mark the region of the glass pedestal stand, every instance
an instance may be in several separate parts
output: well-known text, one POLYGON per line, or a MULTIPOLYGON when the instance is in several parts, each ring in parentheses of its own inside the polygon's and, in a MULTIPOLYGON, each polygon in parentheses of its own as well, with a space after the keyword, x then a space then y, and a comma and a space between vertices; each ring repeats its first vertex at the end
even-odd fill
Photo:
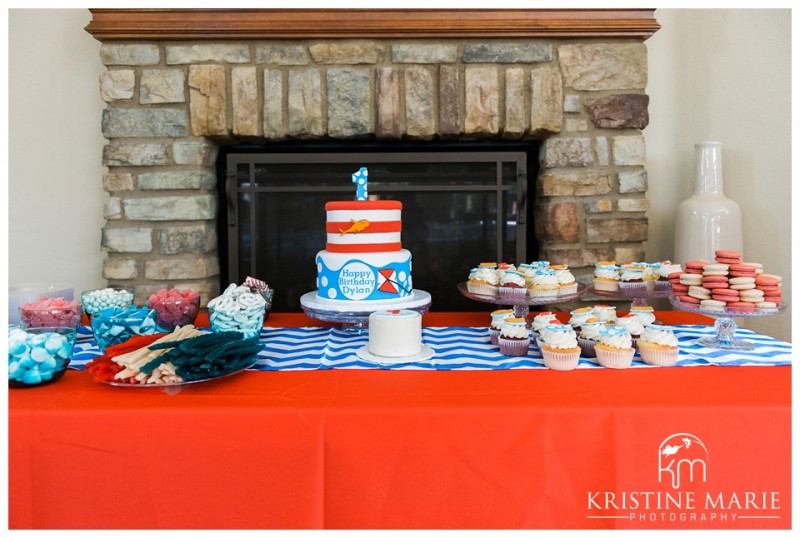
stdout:
POLYGON ((647 306, 646 299, 663 298, 667 298, 672 295, 671 289, 656 290, 658 289, 651 290, 645 289, 610 291, 600 290, 590 287, 588 292, 599 296, 621 300, 632 299, 631 307, 640 307, 647 306))
POLYGON ((307 316, 314 319, 339 324, 343 330, 355 334, 368 334, 369 317, 372 312, 383 310, 397 310, 401 309, 418 311, 421 315, 427 313, 431 304, 431 296, 428 292, 414 289, 409 297, 402 301, 388 301, 354 302, 346 304, 335 304, 328 300, 319 298, 316 291, 305 293, 300 300, 301 306, 307 316))
POLYGON ((530 306, 537 306, 564 303, 579 298, 586 290, 586 286, 578 282, 577 292, 572 294, 541 298, 533 298, 526 296, 515 300, 513 299, 502 298, 498 295, 488 295, 473 293, 468 291, 466 282, 462 282, 457 285, 459 291, 466 297, 476 301, 499 305, 508 306, 512 308, 515 316, 526 320, 526 325, 530 325, 530 321, 528 318, 530 311, 530 306))
POLYGON ((788 305, 784 304, 779 307, 775 311, 747 313, 730 311, 726 309, 721 311, 701 308, 680 301, 672 294, 669 299, 672 305, 680 310, 702 314, 716 318, 715 323, 715 336, 700 338, 695 341, 700 345, 715 349, 752 351, 756 346, 750 341, 735 338, 736 325, 734 318, 738 317, 743 318, 764 317, 777 315, 785 311, 788 305))

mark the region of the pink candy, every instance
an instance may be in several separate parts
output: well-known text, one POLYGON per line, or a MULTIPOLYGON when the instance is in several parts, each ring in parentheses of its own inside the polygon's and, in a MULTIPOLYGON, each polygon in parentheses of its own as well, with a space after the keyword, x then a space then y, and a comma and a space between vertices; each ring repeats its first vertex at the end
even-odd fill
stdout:
POLYGON ((80 323, 82 315, 81 306, 77 301, 69 301, 63 298, 53 298, 41 297, 40 299, 32 303, 23 304, 20 308, 20 324, 25 327, 77 327, 80 323))
POLYGON ((172 288, 160 290, 148 298, 148 307, 156 310, 156 318, 158 326, 163 329, 171 330, 177 327, 193 323, 199 312, 199 292, 191 290, 180 290, 172 288))

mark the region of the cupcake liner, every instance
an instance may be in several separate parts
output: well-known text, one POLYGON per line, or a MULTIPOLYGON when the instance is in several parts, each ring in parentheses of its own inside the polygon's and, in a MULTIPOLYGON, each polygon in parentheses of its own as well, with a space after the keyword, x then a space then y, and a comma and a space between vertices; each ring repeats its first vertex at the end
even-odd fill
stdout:
POLYGON ((513 300, 525 298, 527 294, 527 288, 503 287, 501 286, 498 290, 500 298, 505 299, 511 299, 513 300))
POLYGON ((674 366, 676 363, 678 355, 678 350, 677 348, 665 350, 665 349, 640 348, 639 352, 644 363, 655 366, 674 366))
POLYGON ((578 338, 578 344, 581 349, 581 355, 585 357, 596 357, 595 347, 598 341, 589 339, 582 338, 578 338))
POLYGON ((559 287, 559 295, 569 295, 577 293, 578 287, 577 282, 567 285, 559 287))
POLYGON ((596 347, 595 350, 597 356, 597 360, 599 364, 605 367, 615 369, 624 369, 631 366, 634 353, 633 349, 617 351, 610 351, 596 347))
POLYGON ((499 341, 498 340, 500 332, 500 329, 496 329, 491 327, 489 328, 490 342, 494 345, 499 345, 499 341))
POLYGON ((542 350, 543 359, 546 367, 553 370, 564 371, 572 370, 578 367, 580 351, 570 352, 557 352, 546 350, 542 350))
POLYGON ((528 288, 528 296, 532 298, 546 298, 557 297, 559 292, 557 288, 549 290, 543 290, 528 288))
POLYGON ((467 288, 470 293, 474 293, 478 294, 496 296, 498 295, 498 288, 489 284, 483 283, 477 283, 469 281, 467 283, 467 288))
POLYGON ((634 292, 639 292, 647 290, 647 283, 643 281, 641 282, 619 282, 619 288, 623 295, 627 293, 634 292))
POLYGON ((501 335, 498 339, 501 353, 508 356, 527 356, 530 344, 530 339, 513 339, 503 338, 501 335))
POLYGON ((593 285, 596 290, 602 291, 615 292, 619 291, 620 287, 618 281, 593 280, 593 285))

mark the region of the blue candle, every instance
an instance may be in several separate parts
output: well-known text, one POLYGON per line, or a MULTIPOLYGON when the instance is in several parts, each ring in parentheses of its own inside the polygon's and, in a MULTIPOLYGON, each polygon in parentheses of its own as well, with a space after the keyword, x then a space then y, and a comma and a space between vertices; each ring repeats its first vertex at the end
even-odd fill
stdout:
POLYGON ((361 167, 358 172, 352 174, 352 182, 356 184, 357 188, 356 193, 356 201, 366 201, 368 198, 368 169, 365 167, 361 167))

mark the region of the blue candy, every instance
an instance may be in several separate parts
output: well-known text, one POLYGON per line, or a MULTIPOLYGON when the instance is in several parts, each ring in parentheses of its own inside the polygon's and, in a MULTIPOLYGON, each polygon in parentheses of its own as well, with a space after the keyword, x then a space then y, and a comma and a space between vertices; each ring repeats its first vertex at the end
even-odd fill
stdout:
POLYGON ((55 375, 61 372, 66 368, 67 360, 71 358, 76 334, 63 334, 48 331, 42 332, 34 329, 29 332, 14 328, 9 334, 9 361, 8 366, 9 380, 28 385, 36 385, 52 380, 55 375))
POLYGON ((103 352, 106 347, 125 342, 135 335, 146 335, 153 334, 156 330, 156 324, 155 319, 156 311, 145 307, 140 308, 132 307, 124 310, 114 307, 110 307, 96 314, 92 319, 92 326, 96 341, 103 352))

